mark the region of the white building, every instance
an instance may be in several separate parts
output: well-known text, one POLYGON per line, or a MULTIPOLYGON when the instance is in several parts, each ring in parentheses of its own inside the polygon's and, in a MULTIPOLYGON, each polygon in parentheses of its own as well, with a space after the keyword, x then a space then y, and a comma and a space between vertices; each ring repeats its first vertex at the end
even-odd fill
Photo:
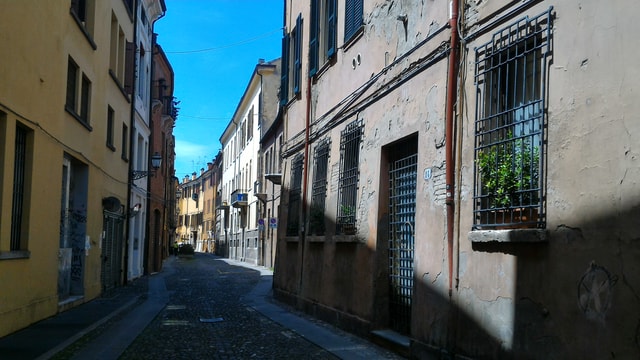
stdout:
POLYGON ((144 171, 152 170, 149 151, 150 147, 150 124, 151 74, 153 30, 153 23, 164 15, 166 8, 163 0, 146 0, 137 2, 134 14, 136 20, 134 42, 135 50, 135 83, 133 101, 134 111, 130 133, 130 167, 133 172, 131 179, 131 191, 129 203, 129 215, 128 242, 126 249, 126 258, 127 280, 132 280, 143 275, 144 271, 144 245, 146 237, 148 184, 148 177, 144 176, 140 177, 134 175, 137 173, 142 175, 144 171))
POLYGON ((229 248, 227 254, 231 258, 258 264, 261 252, 261 238, 264 227, 264 207, 259 198, 255 196, 260 190, 259 172, 260 156, 260 132, 262 121, 266 114, 274 114, 278 111, 264 111, 272 108, 277 109, 277 101, 264 101, 265 86, 277 87, 279 76, 279 59, 269 62, 261 62, 256 65, 246 89, 239 102, 233 117, 220 138, 223 149, 223 171, 221 187, 222 204, 227 203, 230 207, 221 206, 224 210, 222 215, 225 226, 225 234, 220 234, 229 248), (275 81, 266 81, 267 78, 275 81))

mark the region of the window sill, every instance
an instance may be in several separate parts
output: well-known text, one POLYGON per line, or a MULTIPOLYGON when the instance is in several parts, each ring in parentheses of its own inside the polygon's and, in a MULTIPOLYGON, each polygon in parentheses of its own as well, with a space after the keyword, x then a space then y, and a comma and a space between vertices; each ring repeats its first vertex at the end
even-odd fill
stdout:
POLYGON ((129 95, 124 87, 113 71, 114 70, 109 69, 109 74, 114 82, 121 92, 122 94, 129 103, 131 102, 130 96, 129 95))
POLYGON ((548 241, 548 232, 544 229, 510 229, 506 230, 476 230, 469 232, 468 239, 473 243, 486 243, 490 242, 509 243, 543 243, 548 241))
POLYGON ((65 110, 75 119, 88 130, 90 131, 94 130, 92 128, 87 121, 86 121, 72 109, 67 105, 65 105, 65 110))
POLYGON ((287 236, 283 239, 288 243, 295 243, 299 242, 299 237, 295 236, 287 236))
POLYGON ((0 260, 4 260, 23 259, 29 259, 30 257, 30 251, 25 250, 21 250, 19 251, 0 252, 0 260))
POLYGON ((337 234, 333 236, 333 238, 334 242, 339 243, 359 243, 361 242, 357 235, 351 235, 337 234))
POLYGON ((70 9, 70 13, 73 18, 80 29, 83 33, 93 50, 97 50, 97 46, 91 35, 88 31, 86 27, 85 23, 82 22, 78 16, 73 10, 74 9, 70 9))
POLYGON ((325 235, 310 235, 307 237, 307 241, 310 242, 318 243, 322 243, 326 241, 326 239, 325 235))

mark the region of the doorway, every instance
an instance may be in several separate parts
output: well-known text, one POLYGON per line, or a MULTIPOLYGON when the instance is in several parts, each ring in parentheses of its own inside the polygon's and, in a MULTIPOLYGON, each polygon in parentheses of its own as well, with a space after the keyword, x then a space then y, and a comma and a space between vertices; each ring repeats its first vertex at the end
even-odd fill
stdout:
POLYGON ((391 328, 401 334, 410 335, 412 301, 414 282, 415 216, 416 208, 417 168, 417 137, 402 142, 392 147, 389 152, 389 171, 388 176, 389 182, 388 195, 389 212, 388 237, 389 305, 389 320, 391 328))

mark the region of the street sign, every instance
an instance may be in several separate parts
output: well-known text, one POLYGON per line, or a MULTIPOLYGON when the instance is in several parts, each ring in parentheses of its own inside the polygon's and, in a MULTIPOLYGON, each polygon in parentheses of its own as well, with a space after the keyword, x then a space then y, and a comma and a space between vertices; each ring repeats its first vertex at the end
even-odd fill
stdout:
POLYGON ((273 229, 273 228, 277 228, 277 218, 270 218, 269 221, 269 227, 273 229))

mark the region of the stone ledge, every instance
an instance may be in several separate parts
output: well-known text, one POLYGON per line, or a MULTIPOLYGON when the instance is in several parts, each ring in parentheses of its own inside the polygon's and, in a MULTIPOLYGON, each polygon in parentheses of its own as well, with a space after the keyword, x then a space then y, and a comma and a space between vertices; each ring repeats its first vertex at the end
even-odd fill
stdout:
POLYGON ((476 230, 469 232, 468 239, 473 243, 499 242, 504 243, 529 243, 548 242, 548 231, 545 229, 509 229, 507 230, 476 230))

